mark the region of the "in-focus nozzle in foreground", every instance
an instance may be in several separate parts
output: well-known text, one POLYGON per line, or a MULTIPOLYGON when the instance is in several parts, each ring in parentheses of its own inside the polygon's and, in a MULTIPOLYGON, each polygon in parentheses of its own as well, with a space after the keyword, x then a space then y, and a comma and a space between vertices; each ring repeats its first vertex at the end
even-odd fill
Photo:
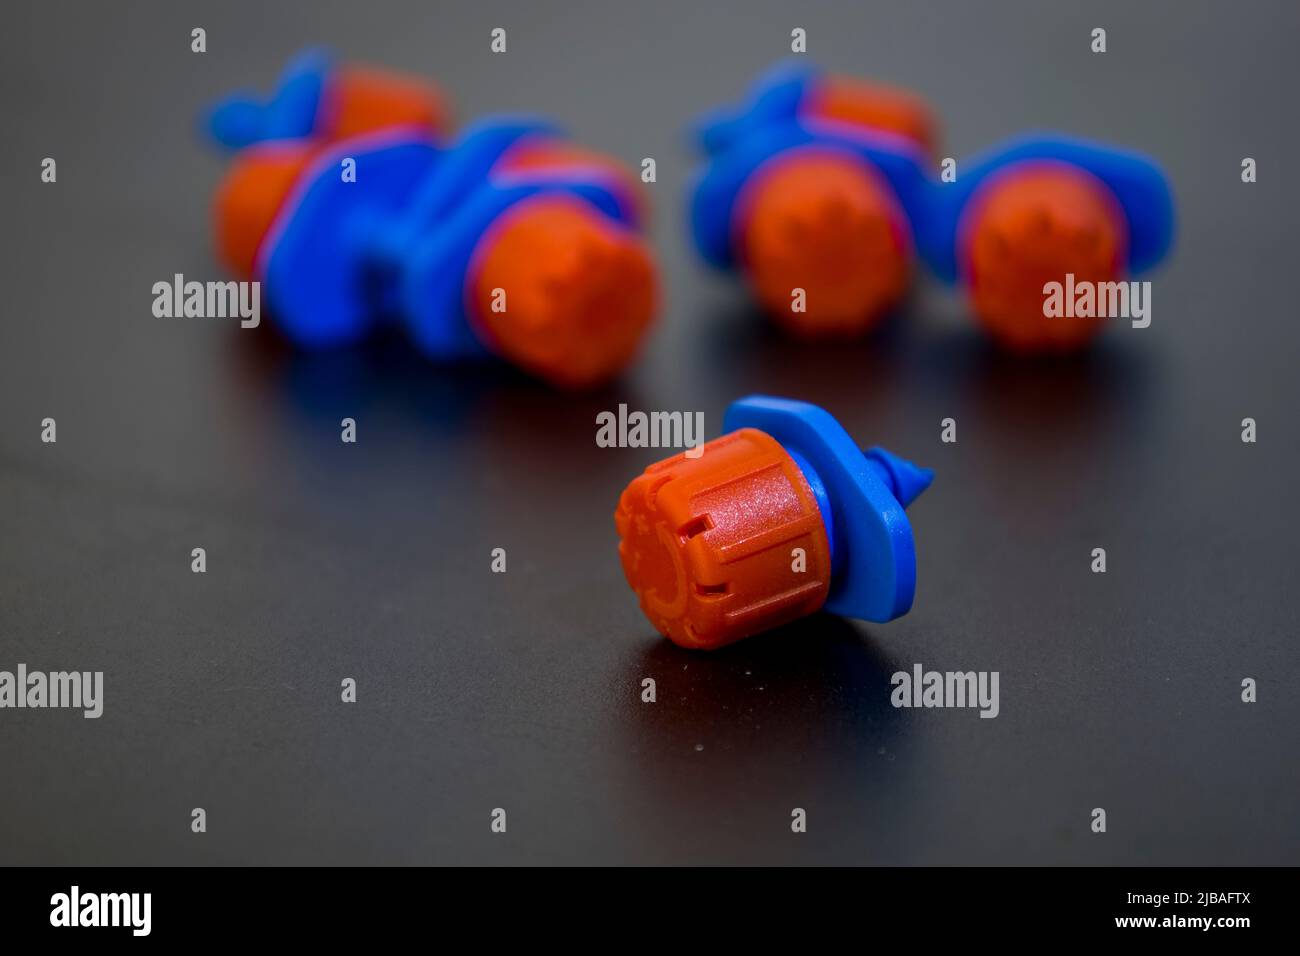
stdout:
POLYGON ((826 608, 833 613, 876 622, 890 621, 910 610, 915 588, 915 549, 906 509, 930 484, 934 474, 878 447, 862 451, 832 416, 817 406, 779 398, 753 396, 732 403, 725 417, 722 436, 706 444, 698 458, 681 454, 650 466, 624 490, 615 515, 621 564, 646 616, 659 631, 684 648, 713 649, 826 608))

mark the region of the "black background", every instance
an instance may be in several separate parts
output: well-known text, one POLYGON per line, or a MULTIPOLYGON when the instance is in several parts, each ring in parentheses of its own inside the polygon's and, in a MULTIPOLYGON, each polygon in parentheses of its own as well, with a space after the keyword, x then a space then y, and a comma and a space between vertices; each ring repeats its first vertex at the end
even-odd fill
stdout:
POLYGON ((1293 3, 951 3, 882 4, 21 3, 0 32, 5 315, 0 332, 0 668, 104 670, 105 716, 31 710, 0 712, 0 863, 179 863, 702 862, 1250 864, 1300 862, 1295 562, 1297 189, 1293 173, 1299 8, 1293 3), (395 337, 353 354, 302 357, 228 321, 153 318, 153 282, 223 277, 209 246, 208 202, 224 163, 195 134, 199 108, 232 86, 269 86, 287 56, 309 42, 438 79, 464 119, 502 109, 549 111, 584 141, 631 162, 657 157, 654 238, 663 270, 666 309, 641 361, 616 388, 583 397, 557 395, 503 368, 427 365, 395 337), (793 345, 766 328, 735 284, 693 261, 681 214, 692 158, 682 129, 699 110, 738 97, 759 70, 784 54, 792 26, 807 28, 812 59, 830 69, 903 83, 930 97, 946 125, 942 154, 963 157, 1023 128, 1059 128, 1149 151, 1171 174, 1182 222, 1174 260, 1154 277, 1153 326, 1139 332, 1118 321, 1085 357, 1048 363, 1013 362, 987 347, 955 296, 924 280, 899 319, 864 343, 826 348, 793 345), (816 617, 709 657, 689 654, 654 636, 618 568, 611 514, 622 485, 658 454, 595 447, 595 414, 616 408, 703 410, 712 436, 728 401, 757 390, 823 403, 865 444, 879 443, 938 470, 935 486, 910 510, 920 552, 915 610, 887 627, 816 617), (1001 672, 1001 715, 891 709, 888 675, 913 665, 1001 672), (493 26, 510 31, 506 56, 487 50, 493 26), (1241 157, 1258 159, 1260 182, 1240 183, 1241 157), (1108 28, 1109 53, 1089 52, 1092 27, 1108 28), (959 443, 940 444, 940 419, 957 418, 959 443), (489 573, 491 548, 508 549, 508 574, 489 573), (1091 548, 1107 548, 1109 573, 1089 573, 1091 548), (357 445, 338 441, 343 416, 359 421, 357 445), (488 832, 493 807, 508 809, 508 834, 488 832), (40 183, 42 157, 58 159, 58 184, 40 183), (191 27, 207 28, 208 53, 190 53, 191 27), (208 833, 190 833, 190 808, 207 809, 208 833), (789 832, 794 806, 809 810, 808 833, 789 832), (356 706, 338 701, 345 676, 360 684, 356 706), (40 443, 43 417, 58 419, 58 444, 40 443), (190 550, 207 548, 208 573, 190 573, 190 550), (1108 833, 1090 833, 1091 808, 1108 810, 1108 833), (1259 421, 1258 444, 1239 441, 1244 416, 1259 421), (658 680, 658 704, 638 700, 645 676, 658 680), (1239 701, 1246 676, 1259 681, 1259 703, 1239 701))

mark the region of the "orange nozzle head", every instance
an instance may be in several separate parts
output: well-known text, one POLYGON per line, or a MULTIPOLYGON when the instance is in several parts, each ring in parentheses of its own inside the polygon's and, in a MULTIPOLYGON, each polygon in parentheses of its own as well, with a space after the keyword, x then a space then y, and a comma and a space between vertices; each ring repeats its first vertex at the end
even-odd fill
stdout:
POLYGON ((481 238, 472 260, 467 287, 469 312, 494 352, 553 384, 567 388, 593 387, 617 375, 631 360, 657 308, 657 273, 649 250, 636 235, 574 196, 540 195, 523 201, 506 211, 481 238))
POLYGON ((831 582, 831 554, 825 524, 812 489, 798 464, 772 436, 748 427, 708 442, 695 459, 683 453, 649 467, 624 490, 615 515, 621 564, 646 616, 659 631, 684 648, 712 649, 813 613, 825 602, 831 582), (797 571, 791 557, 794 548, 803 548, 807 567, 797 571))
POLYGON ((253 279, 258 250, 298 179, 315 154, 316 147, 301 141, 273 141, 251 147, 240 152, 233 160, 216 193, 213 210, 215 241, 222 260, 231 271, 241 279, 253 279))
POLYGON ((802 337, 845 337, 861 334, 873 326, 905 295, 910 275, 911 234, 904 213, 888 186, 862 161, 845 153, 821 151, 813 148, 780 155, 758 170, 744 188, 737 210, 739 252, 747 275, 761 303, 787 330, 802 337))
POLYGON ((1063 163, 1040 163, 1007 172, 979 190, 962 228, 970 302, 977 317, 999 342, 1015 350, 1027 352, 1069 351, 1087 343, 1105 322, 1105 316, 1078 316, 1072 307, 1060 315, 1045 314, 1047 283, 1065 284, 1070 273, 1077 282, 1105 283, 1119 280, 1124 276, 1127 253, 1127 224, 1122 210, 1110 190, 1090 173, 1063 163))
POLYGON ((449 109, 443 96, 432 85, 415 78, 392 72, 362 66, 345 66, 330 82, 327 127, 329 139, 338 140, 379 130, 402 126, 420 127, 436 134, 442 133, 449 122, 449 109))
POLYGON ((924 99, 903 89, 844 77, 828 77, 811 91, 803 110, 812 117, 847 123, 904 137, 922 149, 927 156, 932 155, 937 144, 937 121, 924 99))

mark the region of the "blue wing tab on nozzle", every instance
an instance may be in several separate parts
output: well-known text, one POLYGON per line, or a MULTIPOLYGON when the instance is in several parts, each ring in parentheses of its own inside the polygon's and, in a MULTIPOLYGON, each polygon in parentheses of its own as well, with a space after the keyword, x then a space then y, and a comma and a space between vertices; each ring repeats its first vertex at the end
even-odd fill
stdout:
POLYGON ((772 124, 794 119, 809 86, 818 75, 815 69, 801 63, 785 62, 776 65, 763 74, 754 85, 747 100, 739 107, 723 106, 696 119, 692 129, 697 144, 709 155, 715 155, 727 149, 737 141, 772 124))
POLYGON ((219 101, 208 111, 205 124, 209 135, 215 142, 229 149, 238 149, 269 140, 306 137, 315 131, 328 78, 333 68, 331 56, 325 50, 313 48, 300 53, 285 67, 275 91, 269 98, 262 98, 255 93, 243 91, 232 94, 219 101))
POLYGON ((836 569, 825 606, 829 612, 875 622, 886 622, 909 611, 915 593, 915 549, 911 526, 903 509, 933 481, 933 474, 879 448, 864 454, 840 424, 825 410, 807 403, 766 396, 750 396, 732 403, 725 414, 723 433, 750 426, 772 435, 802 467, 812 468, 817 475, 810 483, 824 485, 830 505, 836 569))

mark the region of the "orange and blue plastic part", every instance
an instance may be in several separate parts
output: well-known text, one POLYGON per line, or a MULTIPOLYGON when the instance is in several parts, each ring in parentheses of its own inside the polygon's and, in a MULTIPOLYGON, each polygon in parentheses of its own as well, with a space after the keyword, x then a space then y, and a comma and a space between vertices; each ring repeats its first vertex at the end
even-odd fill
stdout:
POLYGON ((1017 138, 963 164, 956 182, 934 186, 932 208, 934 246, 923 251, 929 266, 942 281, 963 285, 975 316, 999 343, 1017 352, 1065 352, 1087 344, 1104 324, 1107 316, 1047 316, 1044 311, 1045 285, 1073 276, 1075 282, 1116 283, 1154 268, 1167 256, 1174 239, 1174 203, 1166 178, 1154 162, 1136 153, 1061 135, 1034 135, 1017 138))
POLYGON ((425 125, 401 123, 337 140, 315 125, 301 138, 280 138, 279 131, 306 129, 305 116, 321 117, 303 77, 317 75, 298 65, 265 107, 262 125, 221 120, 222 142, 250 142, 235 158, 217 196, 214 220, 222 258, 241 276, 262 280, 276 325, 296 344, 311 349, 355 344, 381 323, 398 321, 423 353, 441 361, 494 354, 559 387, 582 388, 606 382, 630 363, 657 309, 657 271, 639 231, 642 214, 636 179, 614 160, 573 145, 555 126, 534 117, 498 117, 475 124, 449 145, 442 145, 425 125), (232 134, 230 128, 246 128, 277 135, 232 134))
POLYGON ((724 416, 723 436, 705 444, 697 456, 684 452, 650 466, 623 491, 615 516, 622 568, 648 620, 675 644, 692 649, 714 649, 824 609, 835 614, 876 622, 890 621, 910 611, 916 586, 915 542, 905 509, 930 485, 934 474, 880 448, 861 449, 829 412, 806 402, 756 395, 733 402, 724 416))
POLYGON ((247 90, 226 96, 206 114, 206 130, 216 142, 229 149, 241 149, 262 141, 310 139, 335 140, 399 126, 423 129, 433 134, 444 133, 449 123, 449 108, 440 90, 420 78, 359 64, 337 65, 327 50, 313 48, 296 55, 283 70, 274 92, 265 98, 247 90))
POLYGON ((844 337, 862 334, 880 322, 902 299, 909 285, 916 246, 929 240, 915 232, 928 224, 927 152, 933 139, 934 122, 923 101, 895 89, 844 80, 826 80, 804 67, 782 65, 766 75, 740 109, 716 111, 697 124, 696 139, 709 158, 691 193, 690 222, 696 249, 711 266, 744 273, 761 304, 788 331, 801 337, 844 337))
POLYGON ((1068 351, 1090 340, 1101 320, 1048 317, 1043 313, 1044 285, 1073 273, 1078 280, 1119 281, 1160 264, 1173 244, 1174 202, 1166 177, 1152 160, 1134 152, 1053 133, 1021 136, 979 157, 958 163, 955 181, 946 182, 931 172, 937 127, 922 100, 891 88, 826 77, 804 66, 781 65, 761 78, 745 105, 706 116, 696 136, 708 159, 691 193, 691 225, 695 246, 710 265, 744 273, 763 306, 786 330, 803 337, 856 335, 876 325, 905 296, 914 259, 919 257, 939 280, 964 286, 973 312, 999 342, 1019 351, 1068 351), (796 309, 794 290, 804 293, 796 309))

